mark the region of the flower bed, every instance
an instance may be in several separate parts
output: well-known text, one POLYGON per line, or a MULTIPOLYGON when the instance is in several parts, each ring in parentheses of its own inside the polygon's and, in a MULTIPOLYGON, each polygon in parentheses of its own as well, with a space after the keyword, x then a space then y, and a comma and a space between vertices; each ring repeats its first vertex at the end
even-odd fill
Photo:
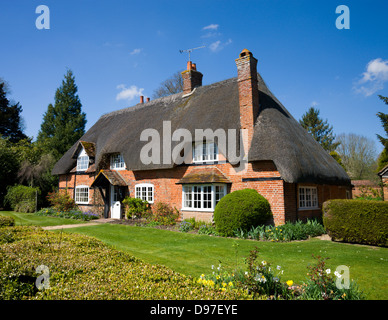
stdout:
POLYGON ((44 208, 34 214, 41 216, 48 216, 65 218, 70 219, 75 219, 85 221, 89 221, 94 219, 98 219, 99 217, 98 215, 91 212, 92 211, 82 212, 81 210, 77 210, 73 209, 68 211, 58 211, 52 208, 44 208))

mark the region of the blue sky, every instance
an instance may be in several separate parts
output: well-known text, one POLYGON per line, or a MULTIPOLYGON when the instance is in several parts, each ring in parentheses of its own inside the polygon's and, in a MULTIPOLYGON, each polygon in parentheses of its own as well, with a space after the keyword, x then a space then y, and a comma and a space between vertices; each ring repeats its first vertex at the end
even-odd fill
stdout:
POLYGON ((379 111, 387 112, 387 106, 378 98, 378 94, 388 96, 388 0, 363 1, 212 1, 155 1, 39 0, 0 0, 0 26, 2 33, 0 56, 0 77, 9 83, 11 90, 10 99, 21 102, 27 135, 36 137, 45 111, 49 103, 53 103, 55 91, 60 85, 68 67, 74 72, 80 99, 87 117, 87 129, 91 127, 102 114, 139 103, 139 94, 150 97, 161 82, 177 71, 185 69, 188 54, 181 54, 179 50, 206 45, 192 53, 192 60, 203 74, 203 85, 237 76, 235 61, 242 49, 248 48, 258 60, 258 70, 271 90, 297 120, 312 105, 319 109, 323 118, 333 125, 335 133, 356 133, 374 140, 378 153, 383 149, 375 134, 385 134, 375 113, 379 111), (337 29, 335 23, 338 16, 335 11, 338 5, 347 5, 350 11, 350 29, 337 29), (50 29, 37 29, 35 23, 39 15, 34 10, 42 4, 50 8, 50 29))

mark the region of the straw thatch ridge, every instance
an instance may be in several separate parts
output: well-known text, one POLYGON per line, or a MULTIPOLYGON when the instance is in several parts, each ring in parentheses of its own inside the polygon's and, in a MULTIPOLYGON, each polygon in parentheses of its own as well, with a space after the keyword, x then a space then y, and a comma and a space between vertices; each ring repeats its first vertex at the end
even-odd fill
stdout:
MULTIPOLYGON (((171 132, 180 128, 187 129, 194 138, 195 129, 224 129, 227 133, 228 129, 240 130, 240 116, 237 78, 233 78, 205 86, 199 87, 190 95, 185 96, 181 93, 157 99, 103 115, 85 134, 80 140, 95 143, 95 166, 98 170, 100 162, 106 154, 121 152, 123 156, 128 169, 133 171, 172 168, 175 163, 143 164, 140 158, 140 152, 147 141, 140 141, 141 132, 145 129, 155 129, 162 138, 163 126, 163 121, 171 121, 171 132)), ((252 143, 248 155, 248 161, 273 160, 283 180, 290 183, 307 182, 350 185, 350 180, 343 168, 333 159, 291 115, 270 91, 258 73, 258 82, 260 110, 255 126, 252 143)), ((57 163, 51 173, 56 174, 66 174, 76 165, 76 159, 71 158, 78 145, 78 141, 57 163)), ((179 141, 172 141, 171 147, 172 151, 179 141)), ((160 159, 163 163, 163 147, 160 151, 160 159)), ((227 159, 233 163, 237 159, 227 159)), ((239 133, 236 138, 240 139, 239 133)))

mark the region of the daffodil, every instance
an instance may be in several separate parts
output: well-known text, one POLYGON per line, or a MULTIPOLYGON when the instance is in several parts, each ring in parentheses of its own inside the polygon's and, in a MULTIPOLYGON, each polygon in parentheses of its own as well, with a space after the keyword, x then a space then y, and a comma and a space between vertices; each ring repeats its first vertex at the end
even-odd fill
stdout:
POLYGON ((288 280, 286 283, 289 287, 293 285, 293 281, 292 280, 288 280))

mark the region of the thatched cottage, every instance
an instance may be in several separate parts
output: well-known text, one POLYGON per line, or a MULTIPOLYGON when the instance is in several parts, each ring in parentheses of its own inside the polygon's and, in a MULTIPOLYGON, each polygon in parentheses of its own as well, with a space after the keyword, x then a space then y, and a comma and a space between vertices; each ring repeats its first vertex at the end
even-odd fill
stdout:
POLYGON ((257 71, 257 61, 249 51, 244 49, 235 61, 237 66, 237 77, 202 87, 202 74, 196 70, 196 65, 189 61, 186 71, 182 72, 184 87, 183 92, 146 102, 142 99, 138 105, 103 115, 85 134, 78 142, 73 145, 55 165, 53 174, 59 175, 59 187, 70 193, 81 208, 99 210, 104 217, 122 218, 121 200, 127 195, 147 200, 152 204, 161 201, 178 208, 183 219, 191 217, 202 220, 210 221, 217 203, 224 195, 233 191, 246 188, 254 188, 270 202, 275 224, 282 224, 288 221, 320 216, 323 201, 335 198, 351 198, 351 182, 345 171, 300 125, 270 91, 257 71), (199 138, 197 132, 211 133, 199 138))

